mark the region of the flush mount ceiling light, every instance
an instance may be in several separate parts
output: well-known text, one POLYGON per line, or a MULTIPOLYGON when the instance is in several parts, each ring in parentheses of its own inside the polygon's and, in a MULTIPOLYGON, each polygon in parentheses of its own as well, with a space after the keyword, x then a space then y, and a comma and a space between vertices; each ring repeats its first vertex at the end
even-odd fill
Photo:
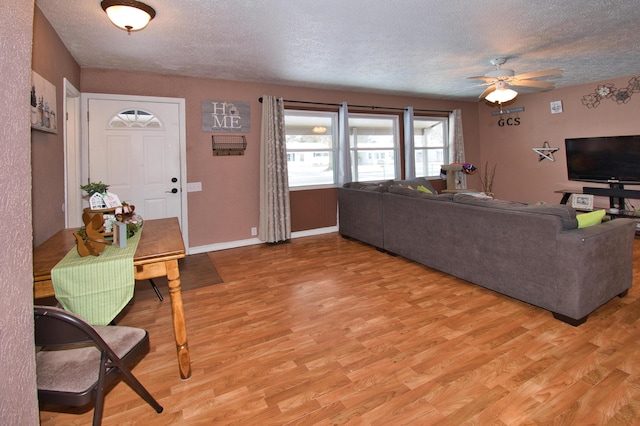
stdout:
POLYGON ((509 89, 504 81, 500 80, 495 83, 495 89, 485 96, 486 100, 493 103, 505 103, 514 99, 518 94, 515 90, 509 89))
POLYGON ((151 6, 135 0, 104 0, 100 3, 102 8, 107 14, 112 23, 118 27, 126 31, 130 34, 133 31, 138 31, 146 27, 150 20, 154 18, 156 14, 155 10, 151 6))
POLYGON ((327 128, 323 126, 316 126, 312 128, 313 133, 320 134, 322 134, 326 132, 327 130, 327 128))

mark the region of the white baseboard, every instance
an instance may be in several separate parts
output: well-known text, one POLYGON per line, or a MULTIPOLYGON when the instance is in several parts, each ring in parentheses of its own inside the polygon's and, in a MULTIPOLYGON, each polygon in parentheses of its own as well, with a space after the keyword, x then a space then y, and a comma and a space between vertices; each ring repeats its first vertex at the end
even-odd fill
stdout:
POLYGON ((292 239, 310 236, 316 235, 320 235, 329 233, 338 232, 339 230, 338 226, 334 226, 330 227, 320 228, 308 230, 303 231, 293 232, 291 237, 292 239))
MULTIPOLYGON (((202 246, 188 248, 187 253, 189 255, 229 249, 242 247, 252 245, 263 244, 263 242, 257 238, 252 238, 250 239, 233 241, 202 246)), ((331 227, 320 228, 309 230, 294 232, 291 235, 291 239, 336 232, 340 229, 336 226, 331 227)))

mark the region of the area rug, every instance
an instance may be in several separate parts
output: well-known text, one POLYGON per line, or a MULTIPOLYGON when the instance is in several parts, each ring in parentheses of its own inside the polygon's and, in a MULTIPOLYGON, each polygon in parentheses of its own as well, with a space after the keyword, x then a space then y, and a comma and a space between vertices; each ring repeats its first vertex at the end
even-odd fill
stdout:
MULTIPOLYGON (((221 278, 207 253, 191 255, 179 260, 179 266, 181 286, 182 292, 217 284, 224 282, 221 278)), ((136 281, 134 297, 134 301, 146 300, 150 298, 158 299, 148 279, 142 281, 136 281)), ((166 277, 153 278, 153 280, 165 300, 169 301, 169 294, 166 277)))

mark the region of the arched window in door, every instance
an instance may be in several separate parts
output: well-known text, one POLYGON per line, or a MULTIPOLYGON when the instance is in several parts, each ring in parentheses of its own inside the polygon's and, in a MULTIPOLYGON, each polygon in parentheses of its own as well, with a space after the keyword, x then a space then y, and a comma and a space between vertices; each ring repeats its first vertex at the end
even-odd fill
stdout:
POLYGON ((124 128, 136 128, 159 129, 165 128, 160 120, 160 119, 151 112, 139 109, 128 109, 118 113, 110 119, 107 127, 111 129, 124 128))

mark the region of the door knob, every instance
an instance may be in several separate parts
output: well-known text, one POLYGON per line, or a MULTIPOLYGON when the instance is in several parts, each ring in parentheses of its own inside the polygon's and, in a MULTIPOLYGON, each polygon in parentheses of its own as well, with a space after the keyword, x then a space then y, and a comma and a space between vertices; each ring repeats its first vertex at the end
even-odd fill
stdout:
POLYGON ((175 183, 179 180, 175 177, 173 177, 171 180, 172 183, 175 183))
POLYGON ((178 189, 177 188, 173 188, 169 191, 164 191, 167 193, 172 193, 174 194, 178 192, 178 189))

